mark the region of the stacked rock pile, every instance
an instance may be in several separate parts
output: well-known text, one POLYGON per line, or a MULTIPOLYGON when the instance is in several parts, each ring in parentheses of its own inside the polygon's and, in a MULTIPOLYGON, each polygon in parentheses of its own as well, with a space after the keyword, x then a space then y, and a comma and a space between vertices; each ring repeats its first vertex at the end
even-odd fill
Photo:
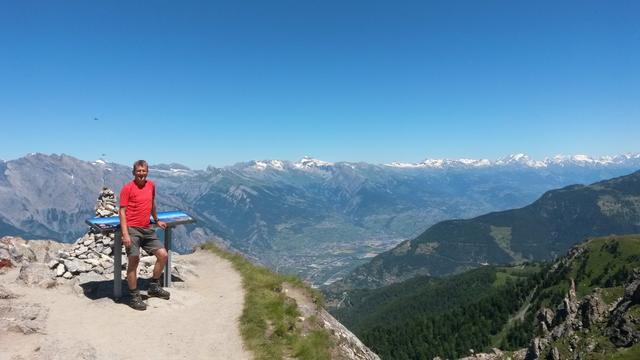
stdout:
MULTIPOLYGON (((49 268, 55 271, 56 276, 71 279, 81 274, 88 273, 93 273, 96 275, 103 275, 112 274, 114 262, 112 257, 115 235, 114 233, 105 234, 90 228, 87 233, 78 239, 68 251, 59 251, 58 255, 58 259, 52 260, 48 263, 49 268)), ((111 189, 104 187, 99 194, 96 204, 95 211, 95 216, 100 217, 107 217, 118 215, 116 196, 111 189)), ((139 269, 142 276, 149 275, 153 272, 151 268, 155 262, 155 256, 150 256, 141 249, 141 262, 142 266, 139 269)), ((126 268, 127 259, 125 255, 122 258, 123 269, 126 268)), ((125 254, 124 247, 121 254, 125 254)))
POLYGON ((112 190, 104 186, 98 197, 95 208, 95 215, 98 217, 108 217, 113 216, 118 214, 117 202, 116 199, 115 194, 112 190))
MULTIPOLYGON (((58 277, 62 277, 70 279, 82 273, 86 273, 93 272, 97 274, 104 274, 113 273, 113 261, 112 257, 115 234, 113 233, 108 234, 99 232, 93 229, 89 229, 87 233, 76 241, 70 250, 66 251, 58 251, 59 258, 49 262, 48 266, 53 269, 58 277)), ((103 187, 97 199, 95 210, 95 216, 100 217, 108 217, 118 215, 116 198, 114 192, 107 187, 103 187)))

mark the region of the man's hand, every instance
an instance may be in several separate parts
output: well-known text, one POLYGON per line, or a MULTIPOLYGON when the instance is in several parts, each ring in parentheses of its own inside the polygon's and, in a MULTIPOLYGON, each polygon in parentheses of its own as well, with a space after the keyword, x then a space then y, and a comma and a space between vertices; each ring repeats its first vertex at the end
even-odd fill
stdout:
POLYGON ((130 237, 127 233, 127 235, 123 235, 122 240, 122 242, 125 247, 125 248, 129 248, 131 246, 132 242, 130 237))
POLYGON ((157 226, 163 229, 166 229, 167 225, 165 222, 158 220, 156 224, 157 224, 157 226))

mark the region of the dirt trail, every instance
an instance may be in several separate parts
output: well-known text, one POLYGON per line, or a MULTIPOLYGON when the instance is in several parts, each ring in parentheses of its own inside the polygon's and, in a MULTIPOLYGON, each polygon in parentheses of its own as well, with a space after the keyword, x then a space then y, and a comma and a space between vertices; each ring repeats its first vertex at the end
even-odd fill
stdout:
POLYGON ((46 334, 25 335, 12 332, 0 332, 0 359, 67 359, 71 358, 104 359, 251 359, 251 354, 243 347, 238 322, 243 306, 243 292, 240 276, 227 261, 211 253, 202 250, 193 254, 180 256, 180 260, 189 266, 196 274, 189 275, 184 283, 177 283, 171 289, 171 300, 167 301, 155 298, 147 299, 147 311, 136 311, 107 297, 93 300, 82 294, 76 294, 70 286, 62 286, 52 289, 30 288, 18 285, 14 281, 17 270, 0 276, 0 282, 22 297, 11 301, 39 303, 49 309, 45 330, 46 334))

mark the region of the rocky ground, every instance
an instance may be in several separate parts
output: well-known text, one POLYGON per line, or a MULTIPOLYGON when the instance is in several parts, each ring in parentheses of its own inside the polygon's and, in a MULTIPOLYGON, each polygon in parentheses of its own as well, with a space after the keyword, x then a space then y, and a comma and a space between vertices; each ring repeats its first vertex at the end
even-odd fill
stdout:
MULTIPOLYGON (((189 255, 174 255, 174 285, 171 289, 171 299, 167 301, 155 298, 146 299, 149 308, 141 313, 112 298, 112 273, 92 271, 83 272, 76 268, 65 266, 65 273, 70 272, 72 276, 57 276, 59 265, 52 266, 53 262, 64 263, 58 255, 71 253, 74 246, 50 241, 28 241, 12 237, 0 238, 0 287, 0 359, 133 359, 156 358, 187 359, 248 359, 252 356, 243 347, 237 323, 243 308, 243 293, 240 276, 228 262, 208 252, 199 251, 189 255)), ((140 288, 144 291, 149 279, 144 276, 146 269, 141 270, 140 288)), ((153 266, 153 259, 148 259, 145 268, 153 266)))

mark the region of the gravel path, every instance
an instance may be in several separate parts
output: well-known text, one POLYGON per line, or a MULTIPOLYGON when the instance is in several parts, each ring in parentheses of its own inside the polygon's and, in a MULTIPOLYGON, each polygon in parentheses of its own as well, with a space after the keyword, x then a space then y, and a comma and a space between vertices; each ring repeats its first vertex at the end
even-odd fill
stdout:
POLYGON ((69 286, 61 286, 51 289, 31 288, 20 286, 14 282, 17 269, 0 276, 0 283, 21 296, 13 301, 17 303, 37 303, 49 309, 43 334, 26 335, 14 332, 0 331, 0 359, 69 359, 73 358, 100 359, 251 359, 251 355, 243 346, 238 325, 243 305, 243 293, 240 276, 227 261, 205 251, 199 251, 193 254, 180 256, 179 260, 190 267, 196 274, 189 275, 184 283, 177 283, 171 289, 171 300, 167 301, 155 298, 147 299, 148 308, 145 312, 136 311, 107 297, 91 299, 69 286))

